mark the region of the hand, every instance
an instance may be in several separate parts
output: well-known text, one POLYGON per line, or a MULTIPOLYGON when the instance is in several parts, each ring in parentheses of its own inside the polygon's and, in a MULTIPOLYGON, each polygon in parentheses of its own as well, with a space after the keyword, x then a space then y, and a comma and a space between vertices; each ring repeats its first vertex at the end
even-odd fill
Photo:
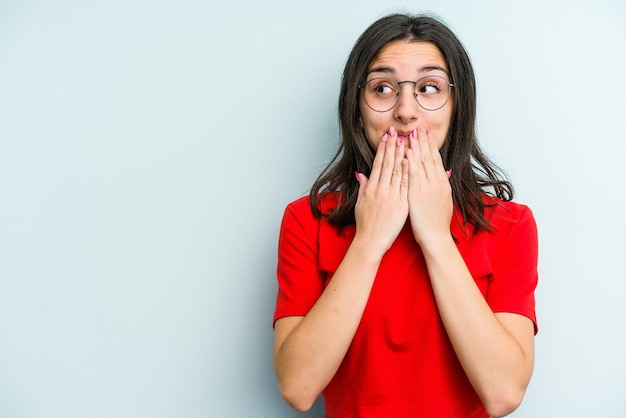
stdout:
POLYGON ((409 135, 410 148, 406 153, 409 165, 409 186, 408 190, 409 208, 409 214, 412 230, 415 238, 422 248, 441 239, 450 239, 450 224, 453 208, 452 195, 449 177, 444 168, 441 157, 433 136, 427 132, 424 127, 420 127, 409 135))
POLYGON ((396 130, 392 127, 389 132, 384 134, 378 145, 369 180, 365 175, 357 173, 359 180, 359 192, 355 208, 356 226, 355 241, 362 238, 368 247, 382 252, 381 256, 390 248, 407 220, 408 214, 408 179, 409 173, 408 160, 404 159, 406 143, 399 141, 396 130))

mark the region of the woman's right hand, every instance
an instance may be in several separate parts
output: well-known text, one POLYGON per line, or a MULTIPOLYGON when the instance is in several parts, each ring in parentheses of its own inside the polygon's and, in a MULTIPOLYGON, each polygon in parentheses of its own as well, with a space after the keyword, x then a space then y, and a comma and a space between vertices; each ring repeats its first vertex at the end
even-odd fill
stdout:
POLYGON ((380 251, 381 256, 391 247, 405 223, 409 214, 408 197, 408 162, 405 158, 405 147, 409 145, 398 139, 397 131, 392 127, 389 132, 384 134, 379 143, 369 179, 364 175, 358 172, 359 188, 357 202, 355 207, 356 227, 355 241, 362 240, 368 248, 380 251))
POLYGON ((275 322, 274 365, 280 392, 287 402, 299 411, 307 411, 338 370, 352 342, 366 306, 382 257, 393 243, 408 218, 408 161, 404 157, 406 144, 398 143, 397 131, 391 130, 378 144, 370 179, 358 173, 360 186, 355 210, 356 224, 356 234, 343 259, 317 301, 305 316, 292 316, 279 319, 275 322))

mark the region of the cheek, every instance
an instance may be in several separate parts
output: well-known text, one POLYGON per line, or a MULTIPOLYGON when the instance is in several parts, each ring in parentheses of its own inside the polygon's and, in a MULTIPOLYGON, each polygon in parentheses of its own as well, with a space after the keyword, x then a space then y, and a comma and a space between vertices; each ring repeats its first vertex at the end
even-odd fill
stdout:
POLYGON ((374 132, 370 129, 364 129, 365 134, 368 141, 371 146, 375 149, 377 148, 380 141, 380 137, 379 139, 378 137, 375 132, 374 132))
POLYGON ((444 142, 446 141, 451 124, 451 111, 449 110, 441 115, 442 116, 433 122, 436 132, 436 138, 439 149, 443 147, 444 142))
POLYGON ((364 109, 364 105, 365 104, 361 103, 360 110, 361 110, 360 123, 366 137, 371 146, 376 149, 380 140, 380 135, 378 135, 379 127, 380 124, 375 117, 377 115, 372 115, 367 111, 370 108, 364 109))

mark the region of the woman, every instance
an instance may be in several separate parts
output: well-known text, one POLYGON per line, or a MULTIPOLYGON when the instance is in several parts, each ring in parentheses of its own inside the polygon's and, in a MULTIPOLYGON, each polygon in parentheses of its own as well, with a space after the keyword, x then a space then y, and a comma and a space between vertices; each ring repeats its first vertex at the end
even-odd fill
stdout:
POLYGON ((348 59, 342 79, 339 106, 342 140, 337 155, 316 181, 309 196, 287 205, 280 232, 278 270, 279 289, 275 314, 274 364, 280 391, 287 402, 301 412, 309 409, 320 393, 324 395, 327 417, 499 417, 509 414, 520 404, 532 373, 536 324, 533 293, 537 282, 537 238, 535 221, 529 208, 512 202, 512 187, 482 152, 475 137, 476 96, 474 75, 468 55, 454 34, 438 20, 425 16, 389 15, 372 24, 357 41, 348 59))

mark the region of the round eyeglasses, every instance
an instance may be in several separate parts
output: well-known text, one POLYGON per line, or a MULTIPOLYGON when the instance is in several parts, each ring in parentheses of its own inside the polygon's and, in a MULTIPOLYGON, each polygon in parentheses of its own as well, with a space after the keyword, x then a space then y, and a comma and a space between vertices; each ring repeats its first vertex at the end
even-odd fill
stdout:
POLYGON ((369 108, 377 112, 387 112, 396 106, 399 100, 400 94, 400 85, 404 83, 413 83, 414 87, 413 94, 419 106, 428 111, 435 111, 443 107, 449 99, 451 93, 451 89, 455 86, 442 76, 427 76, 415 81, 410 80, 398 82, 394 80, 386 78, 373 78, 357 87, 363 90, 364 99, 369 108))

